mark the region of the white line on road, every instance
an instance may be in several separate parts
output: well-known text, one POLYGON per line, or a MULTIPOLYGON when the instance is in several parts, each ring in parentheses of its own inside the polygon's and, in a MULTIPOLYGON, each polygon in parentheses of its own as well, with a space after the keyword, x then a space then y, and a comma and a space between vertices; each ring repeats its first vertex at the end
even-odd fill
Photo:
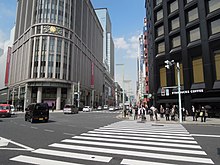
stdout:
POLYGON ((123 155, 134 156, 136 155, 140 157, 154 158, 158 160, 159 159, 171 160, 188 162, 192 162, 208 164, 214 164, 214 163, 211 159, 207 158, 203 158, 187 156, 182 156, 165 154, 161 154, 145 152, 136 151, 132 151, 116 149, 111 149, 94 147, 90 147, 74 145, 70 145, 64 144, 55 143, 48 146, 53 147, 62 148, 75 150, 88 151, 95 152, 112 154, 123 155))
POLYGON ((75 136, 75 134, 67 133, 62 133, 65 135, 75 136))
POLYGON ((37 129, 39 128, 35 127, 31 126, 32 129, 37 129))
POLYGON ((121 164, 126 165, 144 165, 148 164, 153 165, 175 165, 175 164, 161 163, 154 162, 148 161, 143 161, 128 159, 123 159, 121 163, 121 164))
POLYGON ((44 129, 44 131, 49 132, 56 132, 53 130, 44 129))
POLYGON ((31 164, 40 165, 81 165, 83 164, 70 163, 68 162, 58 161, 47 159, 37 158, 29 156, 20 155, 20 156, 15 157, 9 160, 20 162, 31 164))
POLYGON ((106 162, 110 162, 112 158, 113 157, 102 156, 87 154, 75 153, 71 152, 59 151, 44 149, 38 149, 32 152, 37 153, 47 155, 57 156, 71 158, 80 159, 92 161, 106 162))
POLYGON ((155 147, 140 145, 142 144, 138 145, 125 144, 117 143, 111 143, 91 141, 78 140, 74 139, 75 140, 70 139, 66 139, 61 141, 62 142, 78 144, 82 144, 84 145, 86 144, 91 145, 102 146, 113 147, 117 147, 133 149, 137 149, 155 151, 161 151, 165 152, 180 153, 190 154, 203 155, 207 155, 204 151, 198 150, 181 149, 171 148, 165 147, 167 148, 161 147, 155 147))
POLYGON ((220 138, 220 135, 215 135, 201 134, 190 134, 191 136, 204 137, 209 137, 220 138))

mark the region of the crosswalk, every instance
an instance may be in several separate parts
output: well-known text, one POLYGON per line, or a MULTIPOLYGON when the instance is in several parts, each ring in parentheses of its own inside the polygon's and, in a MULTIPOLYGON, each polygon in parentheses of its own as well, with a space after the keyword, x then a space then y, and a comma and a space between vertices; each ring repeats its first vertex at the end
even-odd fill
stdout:
POLYGON ((215 164, 207 155, 205 151, 203 151, 201 147, 183 126, 179 124, 169 124, 159 125, 151 123, 138 123, 135 121, 120 121, 82 134, 68 139, 65 139, 57 143, 50 144, 47 148, 40 148, 30 152, 31 154, 17 156, 10 159, 11 161, 23 163, 46 165, 96 165, 111 164, 118 165, 116 164, 125 165, 148 165, 146 164, 155 165, 194 164, 215 164))

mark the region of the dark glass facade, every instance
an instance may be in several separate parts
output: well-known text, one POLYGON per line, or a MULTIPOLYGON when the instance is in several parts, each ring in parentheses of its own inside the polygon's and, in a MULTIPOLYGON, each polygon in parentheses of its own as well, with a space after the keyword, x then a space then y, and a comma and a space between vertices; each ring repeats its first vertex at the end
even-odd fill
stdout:
MULTIPOLYGON (((173 60, 180 63, 180 68, 182 83, 181 81, 182 104, 186 109, 190 110, 191 104, 198 108, 202 105, 211 105, 216 115, 220 115, 220 89, 219 72, 220 36, 220 0, 165 0, 161 1, 155 0, 146 0, 146 14, 148 25, 148 41, 149 45, 148 50, 149 58, 149 81, 150 93, 154 95, 151 100, 151 104, 155 104, 158 108, 160 104, 167 105, 178 104, 178 98, 176 84, 176 74, 175 67, 171 67, 170 69, 165 69, 165 60, 173 60), (166 89, 165 97, 161 95, 161 89, 166 89)), ((210 110, 210 115, 214 115, 213 114, 210 110)))

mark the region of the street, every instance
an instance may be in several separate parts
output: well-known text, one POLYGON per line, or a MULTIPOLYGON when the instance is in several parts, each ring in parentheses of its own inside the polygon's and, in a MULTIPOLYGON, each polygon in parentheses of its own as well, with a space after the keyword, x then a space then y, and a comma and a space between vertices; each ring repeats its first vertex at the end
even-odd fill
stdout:
POLYGON ((54 164, 59 164, 71 165, 82 164, 95 165, 110 164, 114 165, 121 164, 130 164, 134 165, 151 164, 158 165, 185 164, 219 164, 220 158, 218 148, 220 148, 220 125, 193 125, 189 124, 185 125, 175 124, 155 124, 151 122, 141 123, 131 120, 120 120, 115 117, 121 114, 118 112, 81 112, 77 114, 64 115, 63 113, 50 113, 50 119, 48 123, 32 123, 24 121, 24 114, 20 114, 16 115, 11 118, 0 118, 0 165, 8 164, 17 165, 26 163, 31 164, 43 164, 47 165, 54 164))

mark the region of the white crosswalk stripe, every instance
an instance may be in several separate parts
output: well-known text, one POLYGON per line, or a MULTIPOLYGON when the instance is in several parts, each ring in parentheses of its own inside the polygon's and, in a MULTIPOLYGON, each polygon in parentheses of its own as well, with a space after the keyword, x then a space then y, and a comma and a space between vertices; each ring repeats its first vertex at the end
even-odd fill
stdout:
POLYGON ((63 164, 90 164, 90 162, 106 164, 111 164, 115 157, 120 158, 119 164, 126 165, 143 165, 147 164, 158 165, 190 164, 214 164, 214 163, 201 148, 201 147, 183 126, 179 124, 171 124, 157 125, 150 123, 139 123, 132 121, 121 121, 88 132, 75 136, 70 139, 65 139, 58 143, 50 144, 46 150, 42 148, 32 151, 33 156, 27 156, 21 155, 10 159, 13 161, 35 164, 52 164, 56 165, 63 164), (59 158, 66 158, 66 161, 59 160, 59 158), (48 156, 52 157, 56 160, 48 159, 48 156), (30 158, 31 162, 27 162, 30 158))

